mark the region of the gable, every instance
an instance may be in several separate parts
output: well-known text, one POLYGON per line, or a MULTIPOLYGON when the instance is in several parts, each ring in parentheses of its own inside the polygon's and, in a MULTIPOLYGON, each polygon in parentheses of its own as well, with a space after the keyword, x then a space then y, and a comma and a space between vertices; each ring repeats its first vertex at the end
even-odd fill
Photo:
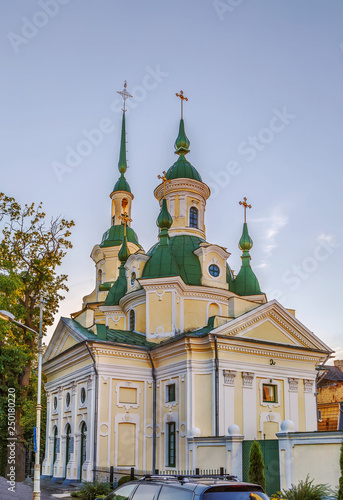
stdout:
POLYGON ((328 354, 334 352, 329 347, 287 310, 280 304, 275 299, 259 306, 252 310, 247 312, 227 323, 214 329, 211 333, 231 336, 248 340, 249 338, 277 344, 283 344, 292 347, 305 347, 316 351, 325 352, 328 354))
POLYGON ((253 327, 243 331, 240 337, 256 339, 272 342, 295 345, 306 345, 303 343, 301 343, 293 337, 287 332, 275 324, 269 319, 267 319, 253 327))
POLYGON ((78 343, 71 335, 66 335, 64 341, 64 342, 60 348, 59 352, 62 352, 66 350, 74 345, 78 343))

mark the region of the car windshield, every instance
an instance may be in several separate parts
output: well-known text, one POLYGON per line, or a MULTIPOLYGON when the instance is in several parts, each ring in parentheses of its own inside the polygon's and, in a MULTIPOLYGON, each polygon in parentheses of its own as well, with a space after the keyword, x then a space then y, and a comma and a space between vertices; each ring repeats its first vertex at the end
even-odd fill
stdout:
POLYGON ((269 500, 268 496, 262 491, 258 488, 249 487, 245 486, 237 486, 233 488, 230 486, 223 485, 219 486, 214 486, 205 491, 202 497, 203 500, 269 500))

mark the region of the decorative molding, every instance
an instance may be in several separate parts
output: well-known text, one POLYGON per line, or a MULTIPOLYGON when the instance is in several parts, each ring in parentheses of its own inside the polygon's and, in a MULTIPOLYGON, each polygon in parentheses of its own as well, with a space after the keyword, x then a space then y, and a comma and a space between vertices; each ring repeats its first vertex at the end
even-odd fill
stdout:
POLYGON ((235 379, 237 372, 236 370, 223 370, 224 380, 224 384, 230 386, 234 387, 235 383, 235 379))
POLYGON ((313 391, 314 381, 309 379, 304 379, 304 392, 307 393, 313 393, 313 391))
MULTIPOLYGON (((308 356, 300 355, 292 353, 287 353, 278 351, 262 349, 258 349, 255 347, 247 347, 236 345, 228 344, 224 345, 222 344, 218 344, 218 350, 226 350, 257 355, 265 356, 269 358, 274 357, 286 359, 291 359, 305 361, 317 362, 318 358, 313 356, 308 356)), ((285 348, 292 348, 292 346, 287 346, 286 344, 285 348)), ((236 340, 239 341, 239 336, 236 340)), ((295 349, 298 346, 294 346, 295 349)))
POLYGON ((288 378, 289 388, 289 392, 298 392, 298 387, 299 379, 295 378, 288 378))
POLYGON ((243 384, 243 388, 248 388, 252 389, 253 387, 253 382, 255 374, 251 372, 242 372, 243 384))

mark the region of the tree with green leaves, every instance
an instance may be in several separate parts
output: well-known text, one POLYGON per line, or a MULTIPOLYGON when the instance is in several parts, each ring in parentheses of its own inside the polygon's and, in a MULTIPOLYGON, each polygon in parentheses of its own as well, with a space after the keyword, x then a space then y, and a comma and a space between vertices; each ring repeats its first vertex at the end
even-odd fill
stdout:
POLYGON ((249 482, 253 483, 258 484, 265 490, 266 486, 266 480, 264 472, 264 465, 261 448, 258 442, 254 441, 251 447, 249 457, 249 467, 248 476, 249 482))
MULTIPOLYGON (((0 243, 0 310, 10 311, 21 324, 35 331, 39 331, 39 316, 40 302, 44 297, 43 322, 43 335, 47 327, 52 324, 60 302, 64 298, 61 293, 68 290, 66 284, 67 276, 57 272, 68 249, 72 247, 70 240, 70 228, 74 225, 74 221, 68 221, 60 217, 48 220, 42 208, 42 204, 33 204, 21 206, 12 198, 0 193, 0 223, 2 231, 2 239, 0 243)), ((11 323, 0 320, 0 434, 4 439, 0 442, 2 459, 9 451, 6 445, 7 429, 8 389, 15 390, 16 481, 25 480, 25 456, 24 449, 27 439, 32 433, 32 424, 35 416, 36 378, 32 379, 32 372, 37 362, 37 337, 29 330, 23 329, 11 323)), ((9 465, 7 460, 0 465, 9 465)))

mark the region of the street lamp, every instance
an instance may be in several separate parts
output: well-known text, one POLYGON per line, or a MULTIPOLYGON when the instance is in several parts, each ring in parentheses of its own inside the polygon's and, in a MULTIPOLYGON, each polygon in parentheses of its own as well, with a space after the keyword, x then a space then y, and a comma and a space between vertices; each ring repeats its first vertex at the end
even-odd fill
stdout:
POLYGON ((14 324, 25 330, 28 330, 37 335, 38 345, 38 382, 37 393, 36 416, 36 451, 35 455, 34 478, 33 500, 40 500, 41 496, 40 485, 40 441, 41 419, 41 390, 42 368, 42 332, 43 308, 41 302, 40 307, 40 315, 39 332, 38 332, 15 320, 14 315, 7 311, 0 310, 0 319, 7 321, 9 321, 14 324))

